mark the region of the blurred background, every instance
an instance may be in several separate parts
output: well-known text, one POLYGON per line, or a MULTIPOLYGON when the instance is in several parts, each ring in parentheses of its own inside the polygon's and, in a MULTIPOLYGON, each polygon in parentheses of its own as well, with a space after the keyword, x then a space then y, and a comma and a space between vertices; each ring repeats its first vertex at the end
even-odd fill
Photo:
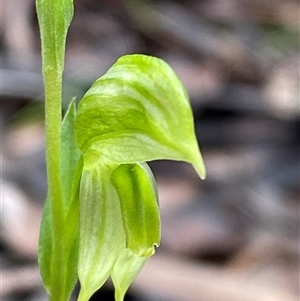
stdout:
MULTIPOLYGON (((299 301, 299 170, 300 138, 299 75, 299 2, 295 0, 148 0, 75 0, 75 16, 68 36, 66 60, 64 106, 75 96, 79 100, 95 79, 102 75, 119 56, 129 53, 151 54, 165 59, 175 70, 187 88, 194 114, 197 134, 207 169, 207 181, 199 180, 191 166, 183 163, 162 161, 150 163, 158 183, 162 220, 162 244, 131 287, 125 300, 133 301, 299 301)), ((1 276, 0 297, 1 301, 42 301, 47 299, 42 287, 36 261, 38 232, 46 190, 44 151, 43 90, 41 71, 40 45, 34 0, 3 0, 0 7, 1 19, 1 102, 1 229, 0 244, 1 276)), ((91 300, 113 300, 112 286, 109 282, 91 300)))

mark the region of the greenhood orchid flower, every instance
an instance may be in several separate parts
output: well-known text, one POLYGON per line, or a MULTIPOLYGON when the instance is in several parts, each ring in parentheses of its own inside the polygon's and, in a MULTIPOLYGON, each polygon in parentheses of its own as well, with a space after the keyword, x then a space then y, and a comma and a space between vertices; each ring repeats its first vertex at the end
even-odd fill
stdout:
POLYGON ((193 118, 187 94, 182 84, 172 69, 163 61, 157 58, 143 55, 127 55, 122 57, 100 78, 95 82, 80 102, 76 119, 76 140, 84 159, 80 190, 80 227, 78 274, 81 285, 79 301, 87 301, 95 291, 101 287, 110 275, 115 287, 115 301, 122 301, 126 291, 133 280, 160 243, 160 222, 157 193, 153 175, 145 162, 160 159, 170 159, 191 163, 201 178, 205 179, 205 169, 195 136, 193 118))
POLYGON ((71 102, 63 120, 61 119, 64 61, 66 37, 73 15, 73 0, 35 0, 40 30, 44 84, 45 92, 45 120, 48 193, 41 224, 39 244, 39 265, 44 286, 48 293, 50 301, 68 301, 79 277, 81 288, 78 301, 87 301, 104 283, 110 276, 114 284, 116 301, 123 301, 126 290, 160 243, 160 220, 156 187, 153 175, 145 162, 160 159, 185 161, 193 165, 200 177, 205 179, 205 168, 199 149, 194 130, 193 118, 187 94, 182 84, 172 69, 163 61, 157 58, 143 55, 124 55, 100 78, 96 81, 84 96, 76 109, 75 101, 71 102))

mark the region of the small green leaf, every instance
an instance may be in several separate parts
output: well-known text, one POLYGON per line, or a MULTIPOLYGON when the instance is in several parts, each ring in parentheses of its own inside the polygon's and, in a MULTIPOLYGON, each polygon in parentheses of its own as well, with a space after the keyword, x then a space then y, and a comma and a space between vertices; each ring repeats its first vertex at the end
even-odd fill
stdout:
POLYGON ((41 275, 43 282, 44 286, 49 294, 51 291, 51 275, 52 255, 52 245, 53 237, 52 228, 53 230, 52 223, 52 217, 49 197, 47 197, 45 203, 43 211, 43 215, 40 228, 39 243, 38 261, 41 275))
MULTIPOLYGON (((68 300, 77 280, 77 272, 79 233, 78 229, 79 219, 79 186, 83 162, 80 158, 81 154, 76 143, 74 133, 74 123, 76 115, 74 100, 70 105, 63 121, 62 134, 62 146, 61 150, 62 162, 62 181, 66 188, 63 192, 64 218, 65 230, 64 253, 65 257, 64 266, 61 267, 61 273, 64 273, 64 292, 60 292, 63 296, 64 300, 68 300)), ((45 205, 40 233, 39 250, 39 264, 42 277, 45 286, 50 295, 56 295, 56 288, 53 284, 52 266, 55 264, 56 256, 53 252, 53 222, 50 199, 48 197, 45 205)))
POLYGON ((119 195, 122 214, 123 225, 126 235, 126 247, 130 249, 135 255, 144 256, 151 256, 155 251, 155 246, 160 245, 160 219, 159 214, 157 194, 155 182, 153 175, 147 164, 122 164, 113 171, 111 179, 112 183, 119 195))
POLYGON ((77 145, 75 137, 75 131, 76 109, 75 100, 73 99, 70 103, 65 115, 62 123, 61 152, 61 164, 62 178, 63 194, 64 206, 68 207, 70 203, 70 198, 72 194, 73 190, 74 180, 74 175, 78 166, 78 162, 81 155, 81 153, 77 145))
POLYGON ((160 59, 143 55, 124 55, 109 69, 107 73, 96 81, 80 102, 78 109, 78 116, 76 122, 76 135, 78 144, 84 155, 86 167, 96 165, 102 157, 118 163, 132 163, 162 159, 186 161, 192 164, 201 178, 205 178, 205 169, 195 136, 193 118, 187 94, 182 84, 170 66, 160 59))

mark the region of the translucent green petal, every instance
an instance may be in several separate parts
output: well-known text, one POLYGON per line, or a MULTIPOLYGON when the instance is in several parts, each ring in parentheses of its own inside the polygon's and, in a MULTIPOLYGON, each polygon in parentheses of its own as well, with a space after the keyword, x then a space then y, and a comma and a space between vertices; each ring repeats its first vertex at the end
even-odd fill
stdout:
POLYGON ((157 193, 155 185, 155 181, 150 169, 146 164, 122 164, 112 172, 111 180, 120 198, 123 224, 126 235, 126 245, 135 255, 144 256, 151 256, 155 251, 155 246, 158 246, 160 242, 160 221, 159 210, 157 200, 157 193))
POLYGON ((103 166, 91 170, 84 170, 82 176, 80 192, 80 236, 79 257, 78 274, 81 286, 79 301, 87 301, 95 291, 101 287, 110 275, 114 265, 121 251, 125 249, 125 233, 122 225, 121 212, 117 193, 110 182, 110 171, 103 166))

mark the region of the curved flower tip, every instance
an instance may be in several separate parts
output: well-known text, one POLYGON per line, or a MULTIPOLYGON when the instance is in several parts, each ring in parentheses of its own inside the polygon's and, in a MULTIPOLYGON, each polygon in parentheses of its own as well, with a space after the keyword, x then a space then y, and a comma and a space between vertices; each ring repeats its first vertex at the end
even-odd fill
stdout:
MULTIPOLYGON (((203 158, 199 150, 193 154, 196 154, 195 159, 191 162, 190 162, 201 179, 204 180, 206 177, 206 170, 203 158)), ((198 146, 197 147, 198 149, 198 146)))

